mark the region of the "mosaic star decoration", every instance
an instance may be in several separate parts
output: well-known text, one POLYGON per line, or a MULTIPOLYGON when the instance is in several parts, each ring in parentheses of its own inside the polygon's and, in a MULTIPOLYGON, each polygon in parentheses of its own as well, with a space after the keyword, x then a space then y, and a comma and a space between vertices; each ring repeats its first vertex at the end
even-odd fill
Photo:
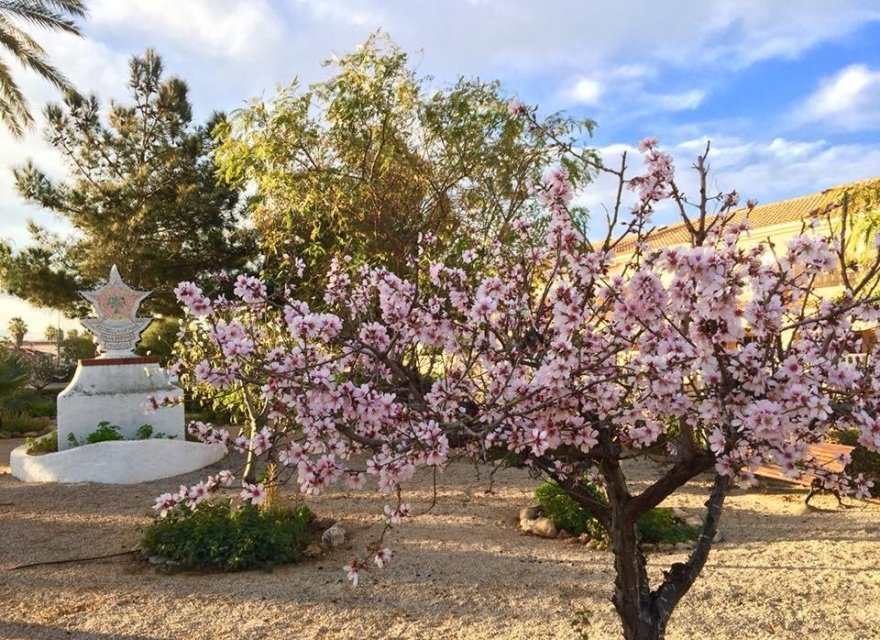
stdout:
POLYGON ((123 282, 115 264, 111 269, 109 281, 99 288, 92 291, 79 291, 80 295, 91 303, 95 310, 97 318, 86 318, 81 320, 82 325, 97 337, 103 354, 108 355, 132 355, 141 333, 151 323, 151 318, 141 318, 136 315, 141 303, 151 292, 133 289, 123 282))

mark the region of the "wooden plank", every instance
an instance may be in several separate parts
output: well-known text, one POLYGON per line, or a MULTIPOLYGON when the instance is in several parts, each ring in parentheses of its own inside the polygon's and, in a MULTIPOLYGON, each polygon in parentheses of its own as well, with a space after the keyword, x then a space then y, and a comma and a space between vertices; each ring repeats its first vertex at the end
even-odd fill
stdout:
MULTIPOLYGON (((826 470, 833 473, 840 473, 844 471, 844 466, 837 456, 850 454, 855 448, 850 446, 831 443, 826 443, 819 445, 807 445, 806 457, 811 458, 826 470)), ((765 463, 754 470, 753 473, 758 476, 808 487, 812 486, 816 476, 809 473, 802 473, 800 477, 796 478, 785 475, 779 466, 771 463, 765 463)))

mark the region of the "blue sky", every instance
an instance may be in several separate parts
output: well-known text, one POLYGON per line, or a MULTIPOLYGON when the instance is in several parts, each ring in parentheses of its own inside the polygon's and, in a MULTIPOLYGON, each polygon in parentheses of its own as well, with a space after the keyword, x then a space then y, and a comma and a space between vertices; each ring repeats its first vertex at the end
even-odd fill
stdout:
MULTIPOLYGON (((551 4, 521 0, 91 0, 84 40, 53 34, 37 34, 54 60, 81 90, 124 100, 128 58, 152 46, 162 54, 168 71, 188 81, 197 118, 206 118, 215 109, 234 110, 256 95, 268 95, 297 76, 305 85, 326 76, 320 62, 335 53, 347 53, 376 29, 384 29, 439 86, 453 81, 460 75, 502 80, 507 91, 546 112, 563 110, 598 121, 594 143, 607 158, 634 147, 642 137, 655 134, 684 170, 710 138, 716 185, 765 203, 880 174, 880 0, 693 0, 596 2, 560 0, 551 4)), ((63 176, 63 164, 37 131, 20 142, 0 130, 0 236, 24 244, 26 219, 58 227, 51 215, 22 203, 13 190, 10 168, 30 157, 52 175, 63 176)), ((13 315, 22 315, 32 328, 30 338, 38 337, 56 314, 32 310, 6 296, 0 296, 0 332, 13 315)), ((50 86, 21 71, 16 76, 35 111, 58 96, 50 86)), ((609 200, 609 185, 600 182, 579 197, 591 208, 609 200)))

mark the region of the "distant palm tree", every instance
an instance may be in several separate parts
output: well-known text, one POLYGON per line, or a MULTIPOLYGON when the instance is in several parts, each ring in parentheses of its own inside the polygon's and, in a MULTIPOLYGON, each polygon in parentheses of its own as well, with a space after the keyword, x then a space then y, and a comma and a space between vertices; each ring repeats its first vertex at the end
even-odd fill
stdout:
POLYGON ((16 349, 20 349, 28 329, 26 324, 21 317, 13 317, 9 322, 7 329, 10 335, 12 336, 16 349))
MULTIPOLYGON (((72 19, 86 15, 85 0, 0 0, 0 50, 5 50, 23 66, 34 71, 60 89, 67 90, 71 88, 70 83, 62 73, 49 63, 44 49, 22 27, 23 23, 31 26, 81 35, 79 27, 72 19)), ((16 137, 20 137, 34 122, 26 101, 12 75, 5 55, 0 57, 0 119, 16 137)))

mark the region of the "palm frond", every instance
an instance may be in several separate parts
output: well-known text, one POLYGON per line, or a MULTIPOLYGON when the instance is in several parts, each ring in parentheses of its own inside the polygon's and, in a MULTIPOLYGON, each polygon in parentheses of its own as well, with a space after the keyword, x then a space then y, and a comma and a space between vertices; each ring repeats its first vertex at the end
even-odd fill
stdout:
POLYGON ((45 51, 34 39, 0 15, 0 44, 12 53, 23 66, 34 71, 57 87, 64 90, 70 88, 70 84, 66 77, 57 69, 48 63, 45 51))
POLYGON ((0 58, 0 119, 15 137, 21 137, 27 129, 33 125, 33 119, 30 114, 27 102, 14 79, 7 64, 0 58))
POLYGON ((73 19, 64 14, 80 15, 77 11, 71 12, 62 6, 59 10, 59 5, 70 5, 75 8, 81 4, 71 0, 0 0, 0 13, 25 21, 33 25, 46 29, 63 31, 77 35, 81 35, 80 28, 73 19))

